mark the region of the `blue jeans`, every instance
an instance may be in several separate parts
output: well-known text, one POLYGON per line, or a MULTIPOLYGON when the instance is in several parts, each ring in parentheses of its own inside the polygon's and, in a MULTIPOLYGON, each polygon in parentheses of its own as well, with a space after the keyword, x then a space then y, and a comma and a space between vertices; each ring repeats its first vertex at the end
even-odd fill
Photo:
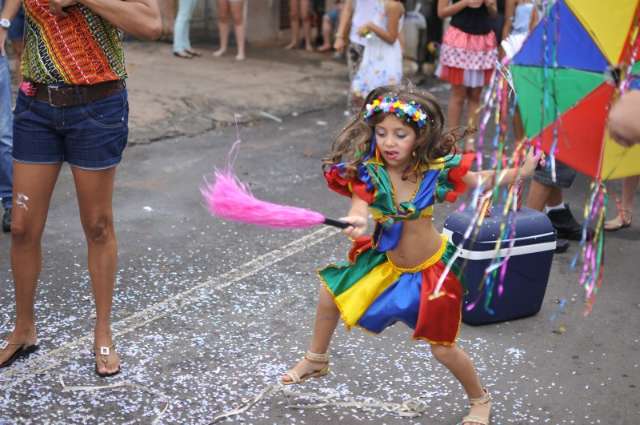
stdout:
POLYGON ((12 161, 13 127, 12 122, 11 97, 11 81, 7 56, 0 56, 0 197, 4 208, 10 208, 12 203, 12 176, 13 170, 12 161))
POLYGON ((190 22, 197 0, 179 0, 179 6, 174 26, 173 49, 174 52, 183 52, 191 49, 190 38, 189 40, 190 22))
POLYGON ((37 100, 20 92, 17 99, 14 114, 14 136, 13 157, 16 162, 35 164, 55 164, 66 162, 75 167, 93 170, 111 168, 120 162, 127 142, 128 130, 128 103, 126 89, 105 98, 78 106, 62 107, 54 107, 43 101, 37 100))

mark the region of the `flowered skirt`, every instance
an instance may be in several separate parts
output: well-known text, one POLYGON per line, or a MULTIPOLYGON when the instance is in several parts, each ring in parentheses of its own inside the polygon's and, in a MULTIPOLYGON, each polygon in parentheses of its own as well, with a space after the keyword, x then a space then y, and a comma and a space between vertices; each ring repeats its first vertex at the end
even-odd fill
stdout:
POLYGON ((387 327, 399 321, 414 329, 413 338, 426 341, 432 344, 450 345, 455 343, 460 326, 463 291, 458 268, 453 267, 444 280, 439 295, 434 297, 434 291, 449 259, 454 255, 455 247, 444 239, 438 252, 415 268, 401 268, 390 261, 385 253, 373 249, 369 236, 355 241, 347 262, 331 265, 319 271, 320 278, 333 297, 347 328, 357 326, 374 333, 380 333, 387 327))
POLYGON ((453 26, 449 26, 444 35, 440 52, 439 63, 436 73, 438 77, 455 85, 462 85, 466 87, 481 87, 489 84, 497 59, 497 43, 494 32, 482 35, 468 34, 453 26))

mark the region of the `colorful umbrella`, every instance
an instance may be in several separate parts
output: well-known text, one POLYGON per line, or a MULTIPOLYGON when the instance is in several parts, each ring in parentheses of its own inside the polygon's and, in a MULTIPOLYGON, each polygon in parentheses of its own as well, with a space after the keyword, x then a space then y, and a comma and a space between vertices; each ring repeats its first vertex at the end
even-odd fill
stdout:
MULTIPOLYGON (((631 62, 637 60, 638 40, 638 15, 640 11, 640 0, 617 0, 613 2, 598 0, 558 0, 548 11, 512 60, 510 68, 527 137, 540 140, 545 151, 552 152, 556 159, 583 173, 602 180, 640 174, 640 145, 626 150, 611 140, 606 131, 606 119, 611 104, 617 95, 616 79, 627 72, 631 62)), ((640 64, 636 64, 635 70, 640 72, 640 64)))

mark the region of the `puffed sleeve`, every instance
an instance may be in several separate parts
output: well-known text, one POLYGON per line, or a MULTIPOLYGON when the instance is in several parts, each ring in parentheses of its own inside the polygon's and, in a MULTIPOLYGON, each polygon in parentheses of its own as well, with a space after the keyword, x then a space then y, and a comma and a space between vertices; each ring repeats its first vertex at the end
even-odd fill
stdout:
POLYGON ((475 156, 474 152, 467 154, 457 154, 448 156, 442 159, 443 166, 438 177, 436 189, 436 199, 440 202, 455 202, 459 195, 463 194, 468 189, 463 179, 470 169, 475 156))
POLYGON ((373 203, 375 192, 373 187, 365 181, 358 177, 349 178, 345 177, 341 171, 339 166, 334 166, 323 172, 329 188, 339 194, 351 198, 354 193, 359 197, 369 204, 373 203))

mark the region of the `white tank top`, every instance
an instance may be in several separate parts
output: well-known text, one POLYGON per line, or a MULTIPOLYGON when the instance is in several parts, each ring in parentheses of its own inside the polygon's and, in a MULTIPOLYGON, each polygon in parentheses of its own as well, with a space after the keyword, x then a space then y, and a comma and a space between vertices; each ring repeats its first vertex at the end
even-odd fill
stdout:
POLYGON ((360 27, 368 22, 372 22, 377 25, 383 26, 382 20, 385 16, 384 0, 354 0, 353 4, 354 10, 353 10, 350 34, 350 42, 366 46, 366 38, 360 36, 357 31, 360 27))

